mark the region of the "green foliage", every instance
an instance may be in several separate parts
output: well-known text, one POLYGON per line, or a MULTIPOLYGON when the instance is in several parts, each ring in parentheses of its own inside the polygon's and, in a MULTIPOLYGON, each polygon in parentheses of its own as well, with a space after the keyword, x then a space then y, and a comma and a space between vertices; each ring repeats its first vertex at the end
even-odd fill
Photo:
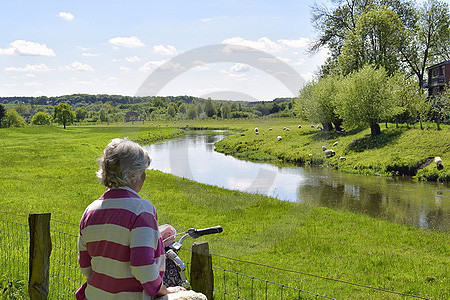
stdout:
POLYGON ((2 120, 4 117, 6 113, 6 110, 3 105, 0 104, 0 125, 2 124, 2 120))
POLYGON ((398 50, 403 40, 403 26, 401 21, 395 12, 385 7, 369 9, 358 17, 355 28, 349 31, 346 38, 342 53, 339 57, 339 68, 344 75, 348 74, 359 69, 368 64, 371 64, 377 67, 382 67, 386 70, 388 74, 392 74, 399 68, 400 60, 399 62, 398 50))
POLYGON ((207 99, 206 101, 205 99, 205 106, 204 110, 207 116, 207 117, 211 117, 215 115, 215 110, 211 99, 207 99))
POLYGON ((307 120, 314 123, 320 123, 324 124, 324 129, 331 130, 331 123, 337 123, 339 118, 336 111, 336 96, 338 83, 343 79, 339 76, 331 75, 321 79, 303 88, 300 94, 299 101, 302 111, 302 116, 306 117, 307 120))
POLYGON ((4 275, 0 278, 0 298, 4 300, 17 300, 26 299, 28 296, 27 289, 27 285, 25 281, 21 280, 11 279, 4 275))
POLYGON ((174 118, 176 115, 176 111, 173 105, 169 105, 168 109, 167 110, 167 114, 172 118, 174 118))
POLYGON ((51 117, 48 113, 42 112, 37 112, 32 118, 31 123, 34 125, 50 125, 51 121, 51 117))
POLYGON ((53 110, 53 120, 58 123, 63 125, 65 130, 66 129, 66 125, 69 125, 73 123, 76 117, 76 116, 72 109, 72 108, 73 107, 66 103, 63 103, 56 105, 53 110))
POLYGON ((187 110, 187 115, 189 119, 195 119, 197 116, 197 107, 193 105, 190 105, 187 110))
POLYGON ((10 109, 6 111, 6 112, 2 122, 2 127, 7 127, 5 128, 14 127, 22 127, 26 125, 26 122, 24 118, 20 116, 18 112, 14 109, 10 109))
POLYGON ((79 122, 84 120, 85 119, 87 115, 87 111, 85 107, 78 107, 75 112, 76 116, 76 120, 79 122))
MULTIPOLYGON (((389 93, 389 88, 387 84, 388 78, 387 72, 381 66, 378 70, 372 66, 368 65, 360 70, 351 74, 341 81, 338 89, 336 109, 343 120, 344 124, 347 129, 363 126, 377 126, 379 122, 388 119, 393 116, 395 105, 389 93)), ((372 129, 372 135, 379 134, 372 129)))

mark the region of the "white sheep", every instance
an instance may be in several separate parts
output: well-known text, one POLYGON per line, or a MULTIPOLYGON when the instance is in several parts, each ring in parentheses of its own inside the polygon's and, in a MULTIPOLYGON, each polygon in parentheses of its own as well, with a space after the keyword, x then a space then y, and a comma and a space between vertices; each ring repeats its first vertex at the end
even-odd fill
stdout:
POLYGON ((258 135, 259 133, 260 132, 256 131, 255 134, 258 135))
POLYGON ((286 127, 283 127, 283 130, 286 130, 286 127))
POLYGON ((290 131, 290 129, 288 128, 284 129, 287 131, 290 131))
POLYGON ((259 131, 258 128, 256 128, 254 129, 256 133, 259 131))
POLYGON ((325 149, 325 153, 324 151, 326 157, 331 157, 335 155, 335 151, 334 151, 330 149, 326 150, 325 149))
POLYGON ((272 131, 272 128, 267 129, 270 131, 272 131))
POLYGON ((156 300, 207 300, 207 298, 204 294, 195 292, 191 290, 187 291, 182 291, 175 293, 168 294, 161 297, 156 298, 156 300))
POLYGON ((443 164, 442 159, 440 157, 436 157, 435 156, 434 161, 436 164, 437 168, 442 168, 443 164))
POLYGON ((325 151, 327 150, 325 146, 322 146, 322 150, 325 151))
POLYGON ((309 154, 309 157, 312 157, 312 154, 309 154))
POLYGON ((338 145, 338 141, 337 140, 334 144, 333 142, 333 146, 337 146, 338 145))
POLYGON ((340 161, 345 161, 346 159, 347 158, 342 156, 340 157, 339 158, 340 161))
POLYGON ((314 125, 310 125, 311 129, 312 128, 316 127, 314 125))
POLYGON ((298 125, 299 130, 301 127, 301 125, 298 125))
POLYGON ((281 135, 280 137, 279 135, 277 138, 278 141, 281 141, 282 139, 281 135))

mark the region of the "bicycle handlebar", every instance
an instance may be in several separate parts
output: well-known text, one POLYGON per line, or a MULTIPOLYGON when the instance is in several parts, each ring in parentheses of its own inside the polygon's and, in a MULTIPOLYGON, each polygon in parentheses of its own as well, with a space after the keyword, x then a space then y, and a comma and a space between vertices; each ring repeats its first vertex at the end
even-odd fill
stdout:
POLYGON ((221 226, 213 226, 215 227, 211 227, 203 229, 196 229, 192 228, 188 229, 188 233, 190 237, 195 238, 197 238, 206 235, 219 233, 223 232, 223 230, 221 226))

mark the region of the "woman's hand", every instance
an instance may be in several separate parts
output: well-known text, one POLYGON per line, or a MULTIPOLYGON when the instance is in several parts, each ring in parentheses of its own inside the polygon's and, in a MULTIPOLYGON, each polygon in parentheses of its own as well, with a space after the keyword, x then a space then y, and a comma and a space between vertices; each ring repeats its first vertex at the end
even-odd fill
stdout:
POLYGON ((185 291, 187 290, 183 287, 179 286, 174 286, 176 287, 168 287, 167 290, 169 293, 176 293, 181 291, 185 291))

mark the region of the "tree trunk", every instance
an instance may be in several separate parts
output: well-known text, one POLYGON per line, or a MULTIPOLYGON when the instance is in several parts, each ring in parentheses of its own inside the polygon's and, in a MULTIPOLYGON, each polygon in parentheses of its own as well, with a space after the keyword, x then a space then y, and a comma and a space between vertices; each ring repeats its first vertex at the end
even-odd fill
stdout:
POLYGON ((324 130, 329 131, 331 131, 333 128, 333 126, 331 122, 326 122, 328 123, 322 123, 324 130))
POLYGON ((371 131, 371 136, 375 136, 380 134, 381 132, 381 131, 380 127, 378 123, 374 123, 376 124, 372 124, 370 125, 371 131))
POLYGON ((336 131, 342 131, 342 119, 337 119, 339 120, 335 120, 333 123, 334 126, 336 131))
POLYGON ((420 125, 420 129, 423 130, 423 126, 421 118, 419 121, 420 125))

